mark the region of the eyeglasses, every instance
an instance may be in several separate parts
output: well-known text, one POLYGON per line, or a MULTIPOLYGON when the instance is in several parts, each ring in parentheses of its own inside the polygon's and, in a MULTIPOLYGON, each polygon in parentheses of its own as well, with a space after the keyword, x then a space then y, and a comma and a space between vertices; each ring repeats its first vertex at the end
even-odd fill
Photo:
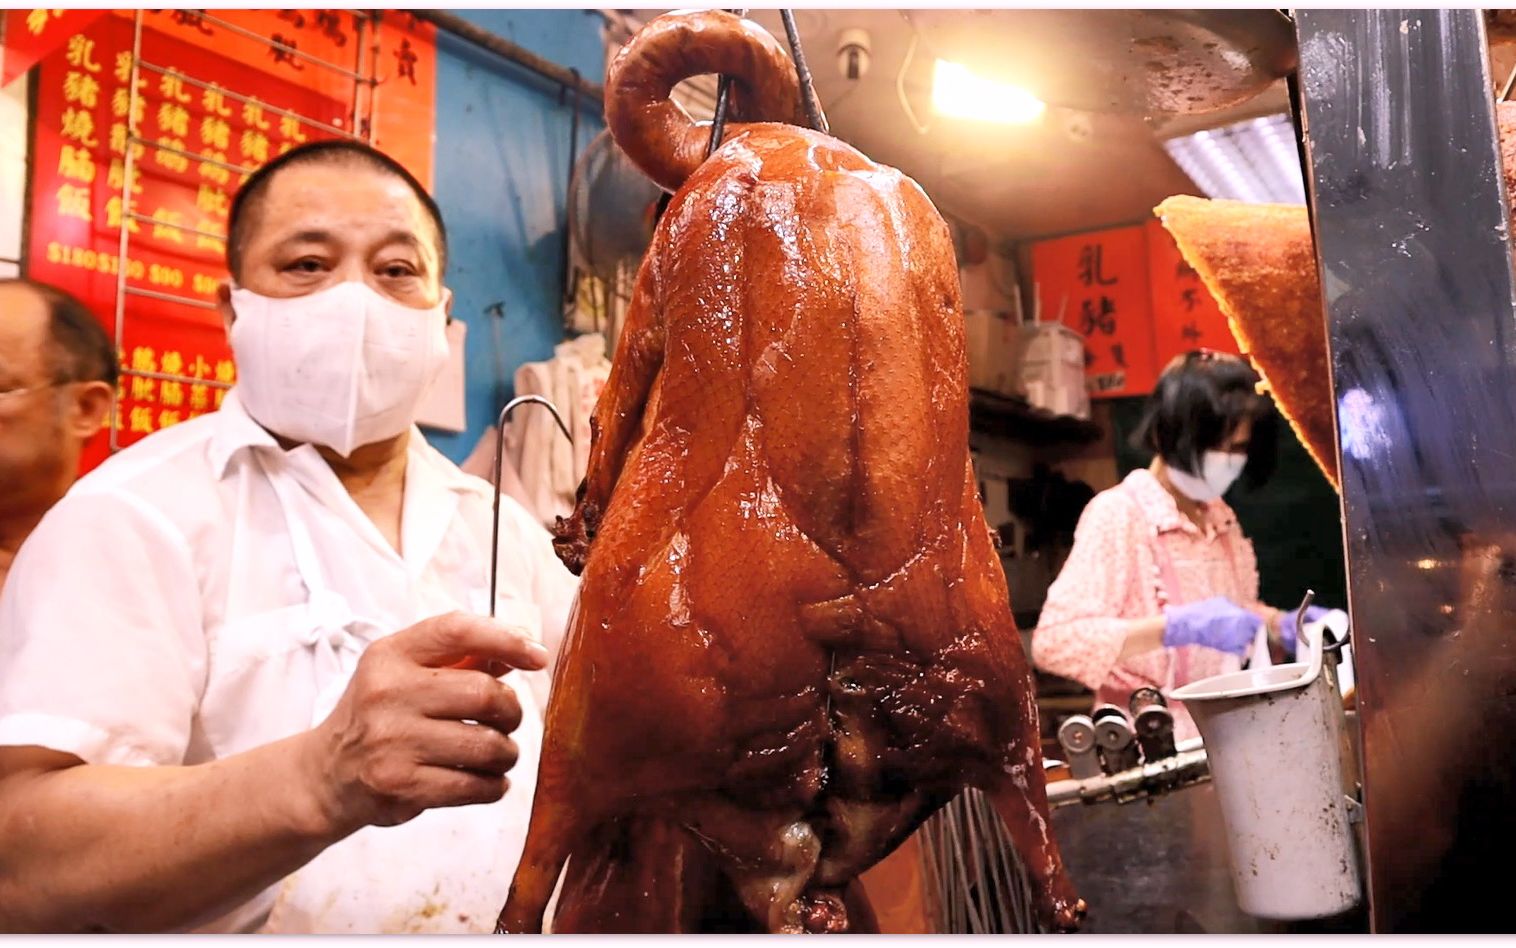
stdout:
POLYGON ((0 390, 0 404, 26 394, 60 387, 71 383, 63 382, 55 382, 39 385, 13 388, 5 390, 0 390))

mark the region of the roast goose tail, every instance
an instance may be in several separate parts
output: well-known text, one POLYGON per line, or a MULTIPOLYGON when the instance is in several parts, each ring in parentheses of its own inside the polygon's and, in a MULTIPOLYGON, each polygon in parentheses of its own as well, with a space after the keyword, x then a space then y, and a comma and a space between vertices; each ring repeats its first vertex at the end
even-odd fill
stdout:
POLYGON ((757 24, 721 10, 668 13, 652 20, 625 45, 609 67, 606 88, 606 121, 618 145, 649 178, 666 190, 675 192, 705 159, 710 137, 709 124, 696 124, 669 95, 678 83, 693 76, 720 73, 730 77, 727 135, 736 131, 733 122, 778 122, 805 125, 795 68, 777 39, 757 24))

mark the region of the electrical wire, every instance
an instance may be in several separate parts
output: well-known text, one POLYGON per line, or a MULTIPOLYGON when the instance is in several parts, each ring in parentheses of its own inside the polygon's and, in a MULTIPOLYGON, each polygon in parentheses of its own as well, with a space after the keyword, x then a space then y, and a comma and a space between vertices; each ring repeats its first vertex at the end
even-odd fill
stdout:
POLYGON ((910 105, 905 89, 904 80, 910 65, 913 61, 919 38, 919 34, 913 29, 910 43, 896 78, 896 92, 903 110, 906 116, 918 133, 924 136, 930 132, 930 127, 922 125, 918 120, 914 111, 910 105))

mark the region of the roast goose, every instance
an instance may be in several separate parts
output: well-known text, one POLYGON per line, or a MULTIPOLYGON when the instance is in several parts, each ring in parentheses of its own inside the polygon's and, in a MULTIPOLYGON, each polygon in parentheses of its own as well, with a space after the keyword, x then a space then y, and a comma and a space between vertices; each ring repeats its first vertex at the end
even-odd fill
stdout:
POLYGON ((775 39, 753 23, 714 11, 661 15, 622 49, 608 72, 606 118, 619 146, 673 196, 640 269, 608 383, 596 409, 589 467, 573 514, 555 528, 558 555, 584 579, 555 676, 528 840, 499 928, 537 933, 561 873, 554 932, 811 932, 867 930, 874 924, 856 879, 966 785, 981 788, 997 805, 1029 873, 1045 926, 1070 930, 1082 911, 1050 833, 1033 685, 970 464, 963 318, 949 228, 914 181, 801 124, 795 69, 775 39), (695 126, 667 96, 684 77, 721 72, 732 77, 731 121, 719 150, 705 158, 709 129, 695 126))

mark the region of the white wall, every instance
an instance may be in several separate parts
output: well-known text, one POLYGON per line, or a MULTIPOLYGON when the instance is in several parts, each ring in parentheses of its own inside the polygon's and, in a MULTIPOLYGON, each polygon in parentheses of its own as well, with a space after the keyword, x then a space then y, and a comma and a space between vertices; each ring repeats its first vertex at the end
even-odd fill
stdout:
POLYGON ((18 275, 17 260, 21 257, 22 224, 25 201, 25 166, 27 150, 27 88, 30 75, 24 75, 0 91, 0 277, 18 275))

